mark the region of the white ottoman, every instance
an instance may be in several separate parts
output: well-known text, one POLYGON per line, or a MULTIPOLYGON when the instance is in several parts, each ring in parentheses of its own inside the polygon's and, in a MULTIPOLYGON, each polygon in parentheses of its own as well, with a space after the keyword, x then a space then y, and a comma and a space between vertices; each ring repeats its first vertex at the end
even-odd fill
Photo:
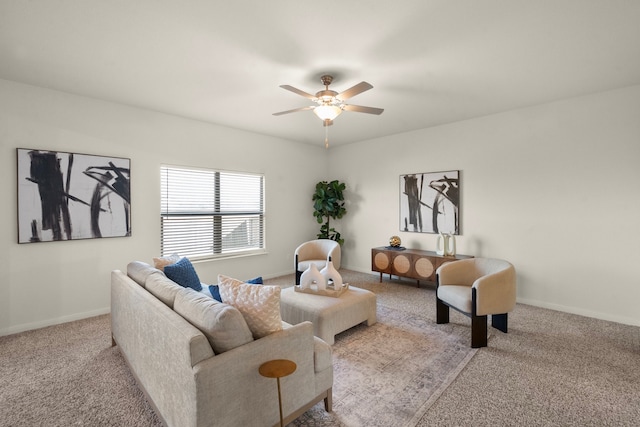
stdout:
POLYGON ((370 291, 350 286, 340 297, 333 297, 297 292, 291 287, 282 290, 280 304, 282 320, 291 324, 297 324, 304 321, 312 321, 314 328, 314 335, 322 339, 330 345, 334 344, 334 335, 366 321, 368 326, 376 324, 376 295, 370 291))

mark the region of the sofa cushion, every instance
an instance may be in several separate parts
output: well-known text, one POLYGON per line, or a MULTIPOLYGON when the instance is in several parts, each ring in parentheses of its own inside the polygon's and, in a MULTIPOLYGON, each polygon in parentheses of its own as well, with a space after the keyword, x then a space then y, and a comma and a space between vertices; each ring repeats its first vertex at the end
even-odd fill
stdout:
POLYGON ((158 273, 162 274, 161 271, 153 267, 146 263, 139 261, 132 261, 127 266, 127 275, 133 280, 140 285, 144 287, 147 279, 150 274, 154 273, 158 273))
POLYGON ((185 257, 173 264, 164 266, 164 272, 166 276, 178 284, 184 287, 189 287, 197 291, 202 290, 202 286, 199 278, 194 268, 189 259, 185 257))
POLYGON ((168 278, 163 274, 160 271, 159 274, 153 274, 149 275, 145 283, 145 288, 158 299, 171 308, 173 308, 176 294, 184 288, 168 278))
POLYGON ((253 337, 242 314, 234 307, 214 300, 190 288, 183 288, 177 293, 174 304, 174 310, 203 333, 207 337, 216 355, 253 341, 253 337))
POLYGON ((168 256, 155 257, 153 258, 154 266, 156 269, 163 270, 165 266, 174 264, 180 260, 181 256, 177 254, 173 254, 168 256))
POLYGON ((252 333, 254 338, 258 339, 274 332, 282 330, 282 321, 280 313, 280 296, 281 288, 278 286, 257 286, 240 281, 223 275, 218 275, 218 283, 221 297, 224 302, 234 306, 242 313, 252 333))

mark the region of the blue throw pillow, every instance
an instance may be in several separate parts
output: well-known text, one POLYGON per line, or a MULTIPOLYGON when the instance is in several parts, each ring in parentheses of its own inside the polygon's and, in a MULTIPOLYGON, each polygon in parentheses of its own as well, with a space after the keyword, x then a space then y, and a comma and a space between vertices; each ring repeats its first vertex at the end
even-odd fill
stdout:
POLYGON ((189 287, 197 291, 202 291, 202 286, 200 280, 191 262, 185 257, 174 264, 165 266, 164 268, 164 272, 167 277, 183 287, 189 287))
POLYGON ((258 276, 258 277, 245 281, 245 283, 252 284, 263 284, 263 280, 262 276, 258 276))
POLYGON ((209 290, 211 294, 214 299, 220 302, 222 302, 222 300, 219 291, 219 286, 217 285, 209 285, 209 290))

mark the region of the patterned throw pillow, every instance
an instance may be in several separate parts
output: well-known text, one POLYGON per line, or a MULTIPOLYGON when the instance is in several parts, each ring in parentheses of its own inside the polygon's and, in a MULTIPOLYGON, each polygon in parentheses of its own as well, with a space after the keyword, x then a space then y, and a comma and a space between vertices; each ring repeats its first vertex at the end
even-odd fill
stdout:
POLYGON ((280 313, 280 298, 281 288, 278 286, 256 286, 222 275, 218 275, 218 284, 221 297, 224 302, 237 308, 243 315, 255 339, 261 338, 274 332, 282 330, 282 321, 280 313))
POLYGON ((174 264, 168 265, 164 267, 164 272, 167 277, 180 285, 184 287, 189 287, 197 291, 202 291, 202 286, 200 280, 193 266, 188 258, 183 258, 174 264))
MULTIPOLYGON (((214 299, 220 302, 223 302, 221 297, 220 295, 219 286, 217 285, 209 285, 208 287, 211 294, 214 299)), ((263 280, 262 276, 258 276, 258 277, 245 281, 244 283, 261 285, 263 284, 263 280)))

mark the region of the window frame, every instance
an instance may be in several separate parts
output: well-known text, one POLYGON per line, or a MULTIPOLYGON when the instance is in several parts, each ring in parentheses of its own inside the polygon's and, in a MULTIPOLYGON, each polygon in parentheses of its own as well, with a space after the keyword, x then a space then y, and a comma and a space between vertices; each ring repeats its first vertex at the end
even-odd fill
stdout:
MULTIPOLYGON (((210 260, 257 255, 266 253, 266 178, 264 173, 228 170, 180 165, 160 164, 160 256, 168 256, 176 253, 194 260, 210 260), (169 193, 172 179, 175 185, 180 173, 208 176, 213 181, 208 183, 213 194, 208 208, 190 208, 183 205, 172 207, 169 193), (230 189, 231 183, 224 184, 225 179, 247 180, 241 186, 257 178, 257 185, 248 189, 256 193, 249 204, 253 205, 253 209, 242 208, 242 198, 237 197, 238 188, 230 189), (176 233, 166 222, 172 218, 179 228, 184 225, 187 231, 182 241, 178 238, 170 242, 165 239, 167 234, 176 233), (236 246, 238 230, 241 238, 245 233, 247 241, 253 240, 257 245, 236 246), (211 247, 206 251, 202 251, 202 244, 189 244, 189 240, 198 239, 207 242, 211 237, 211 247), (203 231, 207 238, 191 237, 203 231), (196 218, 204 219, 204 227, 202 222, 197 222, 196 218), (206 224, 207 220, 211 222, 210 226, 206 224), (168 176, 173 171, 174 177, 168 176), (231 219, 231 224, 224 220, 231 219), (225 236, 227 240, 225 249, 225 236)), ((199 201, 187 198, 191 203, 199 201)), ((198 187, 204 183, 199 180, 198 187)))

